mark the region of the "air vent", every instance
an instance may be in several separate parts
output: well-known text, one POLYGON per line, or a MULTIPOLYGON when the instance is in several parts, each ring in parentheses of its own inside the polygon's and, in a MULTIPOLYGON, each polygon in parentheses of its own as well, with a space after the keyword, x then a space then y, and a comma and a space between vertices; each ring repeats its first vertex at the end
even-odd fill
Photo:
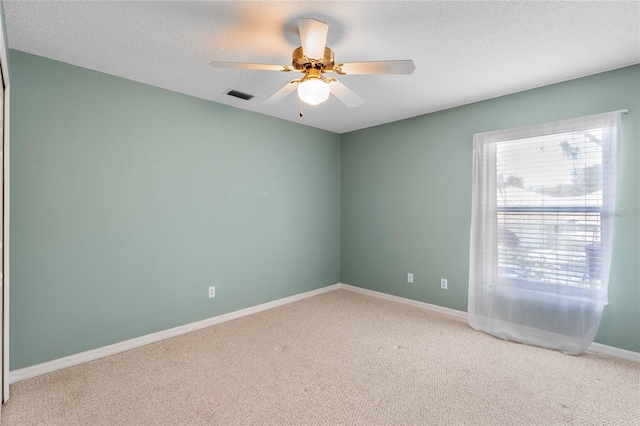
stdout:
POLYGON ((231 90, 227 92, 227 95, 235 97, 246 100, 249 100, 255 96, 253 95, 234 90, 231 90))

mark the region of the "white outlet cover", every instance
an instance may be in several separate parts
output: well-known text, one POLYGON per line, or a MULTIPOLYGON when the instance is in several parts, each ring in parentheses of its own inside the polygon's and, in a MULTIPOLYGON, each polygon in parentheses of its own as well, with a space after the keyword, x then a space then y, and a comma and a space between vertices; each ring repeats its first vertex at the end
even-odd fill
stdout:
POLYGON ((407 276, 407 282, 409 283, 413 283, 413 273, 408 273, 407 276))
POLYGON ((213 287, 209 287, 209 298, 215 298, 215 286, 211 286, 213 287))
POLYGON ((441 289, 447 289, 448 285, 448 280, 443 278, 441 280, 441 289))

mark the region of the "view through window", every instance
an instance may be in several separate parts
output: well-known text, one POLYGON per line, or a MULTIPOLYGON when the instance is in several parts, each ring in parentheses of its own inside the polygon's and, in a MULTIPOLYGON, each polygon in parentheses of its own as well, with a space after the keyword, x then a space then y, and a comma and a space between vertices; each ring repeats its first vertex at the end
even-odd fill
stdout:
POLYGON ((602 141, 604 128, 596 128, 583 131, 558 134, 499 142, 496 146, 497 174, 496 180, 498 265, 499 276, 523 281, 600 288, 602 275, 602 215, 606 213, 603 203, 603 179, 607 171, 603 169, 603 158, 602 141))

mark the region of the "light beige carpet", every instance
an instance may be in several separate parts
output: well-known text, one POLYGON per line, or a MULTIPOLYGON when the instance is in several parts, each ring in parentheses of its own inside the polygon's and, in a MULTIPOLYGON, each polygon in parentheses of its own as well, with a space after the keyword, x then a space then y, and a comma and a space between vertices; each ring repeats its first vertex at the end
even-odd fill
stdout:
POLYGON ((2 413, 2 425, 217 425, 254 424, 401 425, 405 424, 436 425, 549 425, 564 424, 587 425, 638 425, 640 420, 640 364, 589 353, 577 356, 500 340, 469 328, 466 322, 340 289, 305 300, 71 368, 11 385, 11 398, 2 413))

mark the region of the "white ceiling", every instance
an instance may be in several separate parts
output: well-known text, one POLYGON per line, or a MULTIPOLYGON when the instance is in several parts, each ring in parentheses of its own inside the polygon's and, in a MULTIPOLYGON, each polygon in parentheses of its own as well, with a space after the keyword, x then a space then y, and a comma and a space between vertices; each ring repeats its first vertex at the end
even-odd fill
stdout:
POLYGON ((274 2, 218 1, 214 2, 162 1, 19 1, 3 0, 8 41, 11 48, 197 97, 339 133, 355 130, 629 65, 640 63, 640 1, 546 2, 476 2, 430 1, 426 2, 366 1, 337 2, 329 1, 284 1, 274 2), (261 103, 297 74, 264 71, 215 69, 208 64, 213 60, 289 65, 293 48, 298 47, 297 18, 314 18, 329 24, 328 46, 334 50, 337 62, 401 59, 413 59, 417 68, 412 75, 345 75, 337 78, 366 101, 363 105, 350 110, 334 97, 318 107, 304 106, 304 117, 299 117, 300 104, 295 93, 276 106, 266 106, 261 103), (251 101, 245 101, 225 95, 229 88, 256 95, 251 101))

